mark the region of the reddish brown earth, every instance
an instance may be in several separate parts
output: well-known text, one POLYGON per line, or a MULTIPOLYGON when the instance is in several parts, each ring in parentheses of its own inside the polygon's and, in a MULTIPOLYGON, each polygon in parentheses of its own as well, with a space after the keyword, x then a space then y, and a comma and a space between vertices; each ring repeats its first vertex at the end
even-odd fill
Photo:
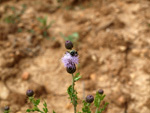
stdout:
MULTIPOLYGON (((109 105, 107 109, 104 113, 150 113, 150 12, 150 0, 94 0, 90 1, 84 0, 80 3, 63 2, 62 4, 58 3, 57 0, 1 0, 0 3, 0 77, 0 108, 2 108, 6 105, 9 105, 12 113, 25 113, 26 109, 32 106, 26 102, 27 99, 25 94, 27 89, 35 89, 36 97, 46 101, 50 112, 54 109, 58 113, 73 113, 73 107, 67 98, 68 96, 66 92, 67 88, 71 83, 71 76, 66 71, 61 61, 61 58, 64 54, 66 50, 64 46, 64 39, 61 37, 60 32, 66 36, 75 32, 79 33, 80 38, 75 43, 75 48, 78 52, 80 57, 80 67, 78 71, 80 71, 82 76, 81 80, 77 82, 75 87, 78 92, 79 100, 78 110, 81 110, 81 101, 84 95, 93 94, 100 88, 104 89, 106 96, 105 101, 109 102, 109 105), (17 13, 22 10, 22 4, 26 4, 26 8, 24 12, 20 17, 15 24, 9 24, 3 21, 7 15, 12 15, 13 11, 9 7, 14 7, 17 9, 17 13), (43 37, 41 34, 40 24, 37 20, 38 17, 44 17, 47 16, 48 22, 54 21, 51 27, 48 31, 49 35, 49 39, 43 37), (34 33, 28 32, 34 29, 34 33), (73 7, 70 9, 66 9, 71 6, 73 7), (20 33, 17 29, 21 29, 20 33)), ((93 113, 95 110, 92 104, 93 113)), ((42 102, 40 106, 42 108, 42 102)))

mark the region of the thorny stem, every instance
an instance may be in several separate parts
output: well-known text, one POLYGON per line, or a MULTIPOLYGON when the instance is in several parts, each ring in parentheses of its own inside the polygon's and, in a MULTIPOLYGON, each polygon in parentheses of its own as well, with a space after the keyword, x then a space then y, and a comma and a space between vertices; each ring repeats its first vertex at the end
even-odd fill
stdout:
MULTIPOLYGON (((74 75, 72 73, 72 92, 73 94, 72 95, 74 95, 74 75)), ((75 102, 75 98, 72 96, 73 97, 72 101, 73 100, 74 109, 74 113, 76 113, 76 107, 75 102)))

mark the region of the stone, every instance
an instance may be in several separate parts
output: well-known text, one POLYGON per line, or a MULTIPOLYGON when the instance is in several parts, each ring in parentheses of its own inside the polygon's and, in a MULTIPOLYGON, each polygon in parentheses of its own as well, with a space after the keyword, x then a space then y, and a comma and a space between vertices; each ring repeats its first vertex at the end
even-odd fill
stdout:
POLYGON ((0 82, 0 99, 4 99, 4 100, 8 98, 9 92, 8 88, 7 88, 3 82, 0 82))
POLYGON ((21 76, 23 80, 28 80, 29 78, 29 73, 27 72, 23 72, 22 76, 21 76))

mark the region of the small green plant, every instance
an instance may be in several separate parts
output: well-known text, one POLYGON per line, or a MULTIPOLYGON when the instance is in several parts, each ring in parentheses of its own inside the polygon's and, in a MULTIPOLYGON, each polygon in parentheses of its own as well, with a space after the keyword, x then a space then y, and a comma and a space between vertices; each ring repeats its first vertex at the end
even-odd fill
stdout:
POLYGON ((36 19, 41 23, 40 29, 42 30, 42 35, 47 38, 48 38, 49 34, 48 36, 48 29, 51 28, 51 27, 54 22, 55 21, 51 21, 49 24, 47 21, 47 17, 41 18, 40 17, 36 19))
POLYGON ((18 12, 16 8, 12 6, 11 8, 10 6, 10 8, 12 12, 12 14, 8 15, 4 18, 4 22, 8 23, 8 24, 12 23, 10 24, 15 24, 19 22, 20 21, 20 17, 24 12, 26 10, 26 6, 24 3, 22 6, 22 10, 18 12))
POLYGON ((106 95, 105 94, 104 96, 102 92, 101 94, 99 90, 96 94, 94 102, 94 104, 96 107, 96 112, 94 113, 102 113, 102 111, 104 111, 106 107, 109 103, 106 102, 104 105, 104 107, 100 108, 100 103, 101 105, 102 99, 103 101, 106 95))
POLYGON ((67 36, 66 36, 62 33, 60 33, 61 37, 66 41, 68 40, 72 42, 76 42, 79 38, 79 34, 76 32, 75 32, 71 34, 67 36))
MULTIPOLYGON (((45 101, 43 104, 44 108, 43 106, 43 110, 40 110, 38 106, 40 102, 40 99, 36 99, 34 98, 34 94, 33 90, 27 90, 26 95, 28 96, 29 100, 33 105, 33 108, 31 109, 27 109, 26 112, 35 112, 36 111, 42 113, 48 113, 47 103, 45 101)), ((54 110, 53 113, 55 113, 54 110)))

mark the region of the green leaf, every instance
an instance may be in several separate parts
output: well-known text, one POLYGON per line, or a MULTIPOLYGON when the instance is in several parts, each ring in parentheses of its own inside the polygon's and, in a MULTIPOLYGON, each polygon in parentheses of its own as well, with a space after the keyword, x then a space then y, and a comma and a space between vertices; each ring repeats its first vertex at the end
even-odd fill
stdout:
POLYGON ((53 109, 53 113, 57 113, 54 111, 53 109))
POLYGON ((36 19, 42 24, 44 23, 44 20, 43 19, 39 17, 39 18, 36 19))
POLYGON ((78 38, 79 36, 80 35, 76 32, 74 32, 71 36, 75 38, 78 38))
POLYGON ((36 106, 35 105, 32 111, 39 111, 39 108, 36 106))
POLYGON ((83 103, 82 112, 85 113, 91 113, 90 109, 90 105, 92 104, 88 103, 84 100, 82 103, 83 103))
POLYGON ((4 111, 4 113, 9 113, 10 111, 9 109, 8 111, 4 111))
POLYGON ((43 111, 46 111, 45 107, 44 109, 43 107, 43 111))
POLYGON ((46 104, 45 100, 43 106, 46 107, 47 107, 47 102, 46 104))
POLYGON ((79 72, 75 74, 75 76, 79 76, 80 74, 80 72, 79 72))
POLYGON ((79 36, 80 35, 76 32, 72 33, 71 35, 65 36, 63 35, 65 34, 60 33, 61 37, 65 39, 63 40, 71 40, 69 41, 74 42, 78 40, 79 36))
POLYGON ((69 98, 72 99, 72 92, 73 94, 72 89, 72 85, 70 85, 67 90, 68 95, 69 93, 69 98))
POLYGON ((37 105, 35 106, 39 105, 40 101, 40 99, 36 99, 38 100, 35 100, 34 105, 37 105))
POLYGON ((28 109, 27 108, 26 112, 30 112, 32 110, 28 109))
POLYGON ((48 24, 47 29, 49 29, 52 25, 53 23, 54 25, 55 21, 51 21, 49 25, 48 24))
POLYGON ((79 77, 80 73, 79 72, 75 74, 74 79, 75 82, 79 80, 81 77, 80 75, 79 77))
POLYGON ((46 26, 47 24, 47 18, 46 16, 43 20, 43 26, 46 26))
POLYGON ((79 79, 83 77, 79 76, 75 78, 74 79, 75 82, 79 80, 79 79))
POLYGON ((47 113, 48 111, 47 106, 47 102, 46 104, 45 100, 43 106, 46 108, 43 108, 44 112, 47 113))
POLYGON ((72 89, 72 85, 70 85, 67 90, 67 92, 69 95, 69 99, 71 99, 71 103, 73 103, 75 107, 76 105, 77 107, 77 98, 78 100, 77 95, 77 91, 75 89, 73 94, 72 89), (74 103, 72 102, 74 101, 74 103), (73 100, 73 99, 74 99, 74 100, 73 100))
POLYGON ((104 105, 104 107, 100 109, 99 113, 100 113, 105 110, 105 109, 109 103, 106 102, 104 105))

